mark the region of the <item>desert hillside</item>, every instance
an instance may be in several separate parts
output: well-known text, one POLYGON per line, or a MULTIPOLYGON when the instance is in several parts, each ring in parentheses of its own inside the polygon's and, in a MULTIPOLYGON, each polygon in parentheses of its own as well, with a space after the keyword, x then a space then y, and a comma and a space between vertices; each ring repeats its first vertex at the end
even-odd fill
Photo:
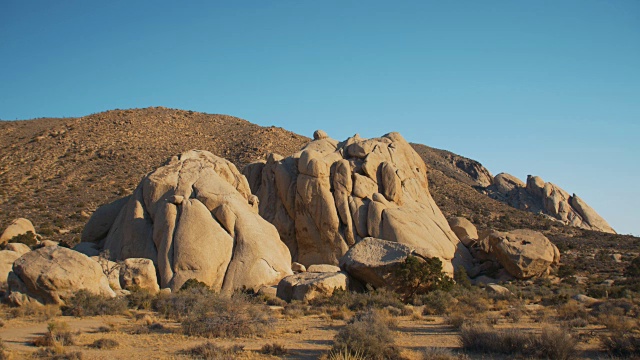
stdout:
MULTIPOLYGON (((77 243, 84 225, 92 212, 99 206, 131 193, 144 175, 156 168, 172 156, 191 149, 207 150, 232 162, 240 169, 250 162, 264 158, 272 152, 286 156, 298 151, 310 138, 275 127, 262 127, 235 117, 156 107, 147 109, 114 110, 76 118, 48 118, 0 123, 0 228, 5 228, 14 218, 23 217, 32 220, 38 232, 47 238, 70 244, 77 243)), ((480 229, 488 228, 504 230, 527 228, 542 231, 553 240, 563 244, 576 242, 573 246, 582 246, 581 238, 601 245, 633 250, 634 237, 613 235, 568 227, 535 214, 515 209, 476 190, 490 184, 491 174, 478 162, 449 152, 418 144, 411 144, 427 164, 430 191, 439 207, 447 217, 462 216, 469 218, 480 229)))

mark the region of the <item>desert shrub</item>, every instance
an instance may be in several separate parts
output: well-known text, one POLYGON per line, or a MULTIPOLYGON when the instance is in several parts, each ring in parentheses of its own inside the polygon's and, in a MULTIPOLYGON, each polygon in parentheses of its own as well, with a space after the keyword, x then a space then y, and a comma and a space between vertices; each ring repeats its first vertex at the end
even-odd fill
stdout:
POLYGON ((9 360, 13 358, 12 354, 11 354, 7 348, 7 347, 2 339, 0 339, 0 360, 9 360))
POLYGON ((178 321, 187 316, 192 312, 212 301, 219 296, 207 288, 191 287, 190 288, 166 295, 160 296, 155 300, 154 307, 156 311, 167 318, 173 319, 178 321))
POLYGON ((400 353, 394 342, 394 337, 389 327, 389 320, 385 318, 384 314, 379 311, 372 310, 356 314, 350 322, 341 329, 335 337, 332 349, 332 354, 348 354, 368 359, 400 359, 400 353))
POLYGON ((454 284, 453 280, 443 272, 441 259, 435 258, 428 258, 422 259, 412 256, 408 256, 395 272, 398 287, 396 291, 401 294, 404 303, 406 303, 416 295, 424 294, 436 290, 448 290, 452 288, 454 284))
POLYGON ((586 308, 581 304, 573 300, 557 307, 556 309, 559 319, 566 320, 570 320, 578 318, 583 319, 587 319, 589 314, 586 308))
POLYGON ((52 347, 57 345, 62 346, 72 345, 75 343, 74 334, 70 331, 69 326, 66 322, 61 322, 55 321, 48 324, 48 330, 46 334, 37 338, 33 340, 33 345, 40 347, 52 347))
POLYGON ((224 347, 216 345, 210 342, 207 342, 203 344, 184 351, 183 353, 199 359, 209 359, 230 360, 235 359, 244 351, 244 347, 240 345, 236 345, 228 347, 224 347))
POLYGON ((395 293, 384 289, 379 289, 363 293, 352 292, 340 289, 336 289, 330 297, 321 297, 311 300, 310 305, 318 307, 345 307, 353 311, 359 311, 365 309, 375 308, 380 309, 390 306, 402 309, 404 305, 395 293))
POLYGON ((260 352, 263 354, 275 356, 282 356, 288 354, 288 350, 282 345, 277 343, 273 343, 271 344, 266 344, 261 348, 260 352))
POLYGON ((470 288, 472 285, 467 272, 464 266, 460 266, 455 270, 454 275, 454 280, 457 285, 462 287, 465 288, 470 288))
MULTIPOLYGON (((355 351, 351 351, 346 349, 339 351, 330 351, 326 358, 326 359, 331 360, 367 360, 367 358, 363 356, 361 352, 355 351)), ((325 359, 325 357, 321 357, 321 359, 325 359)))
POLYGON ((422 360, 460 360, 467 358, 463 355, 458 355, 454 354, 451 350, 444 348, 427 348, 422 352, 421 357, 422 360))
POLYGON ((98 295, 95 295, 85 290, 80 290, 73 295, 66 303, 66 304, 62 309, 63 314, 69 316, 76 316, 81 317, 86 316, 109 315, 115 315, 122 314, 127 311, 127 299, 119 297, 115 298, 109 298, 98 295))
POLYGON ((606 351, 613 355, 628 357, 640 355, 640 334, 636 333, 616 331, 609 335, 600 336, 600 339, 606 351))
POLYGON ((37 303, 29 302, 22 306, 10 308, 8 312, 9 316, 14 318, 25 317, 32 317, 37 319, 41 321, 47 321, 52 319, 57 316, 61 313, 60 307, 57 305, 42 305, 37 303))
POLYGON ((637 256, 632 260, 626 268, 624 273, 625 277, 629 278, 640 279, 640 256, 637 256))
POLYGON ((128 303, 128 307, 132 309, 140 309, 147 310, 151 309, 156 298, 156 296, 147 290, 139 287, 133 287, 129 289, 130 294, 126 296, 128 303))
POLYGON ((197 303, 192 310, 182 320, 182 328, 184 333, 188 335, 194 335, 208 337, 238 337, 249 336, 263 333, 267 331, 275 321, 269 312, 268 308, 261 304, 256 304, 249 301, 246 295, 242 294, 236 294, 232 297, 227 297, 223 295, 214 294, 208 298, 209 302, 205 303, 197 303))
POLYGON ((32 231, 28 231, 24 234, 20 234, 13 237, 7 242, 12 243, 21 243, 26 245, 30 247, 32 247, 38 244, 38 240, 36 234, 35 235, 32 231))
POLYGON ((440 290, 436 290, 425 295, 420 298, 424 306, 423 311, 423 315, 444 315, 457 301, 450 293, 444 292, 440 290))
POLYGON ((80 351, 72 352, 67 352, 63 346, 56 346, 54 347, 41 348, 36 353, 35 351, 34 356, 37 357, 45 358, 49 360, 83 360, 83 355, 80 351))
POLYGON ((181 287, 179 290, 181 291, 188 290, 193 288, 197 289, 208 290, 209 286, 203 282, 197 280, 197 279, 193 278, 192 279, 188 279, 181 287))
POLYGON ((119 344, 116 340, 104 338, 100 338, 102 339, 95 340, 92 344, 88 345, 93 348, 100 349, 111 349, 115 348, 119 346, 119 344))
POLYGON ((597 322, 605 326, 608 330, 616 332, 630 332, 634 329, 638 327, 638 321, 625 316, 606 314, 599 314, 597 318, 597 322))
POLYGON ((540 334, 524 332, 516 329, 508 329, 500 330, 492 328, 486 325, 477 324, 475 325, 465 325, 461 328, 460 339, 463 349, 474 352, 513 355, 518 354, 530 357, 552 359, 569 359, 574 356, 577 343, 575 339, 565 332, 555 328, 545 328, 540 334))
POLYGON ((640 314, 640 310, 636 304, 630 300, 626 299, 613 299, 611 300, 603 301, 593 305, 592 310, 593 314, 597 317, 603 314, 607 315, 624 316, 631 316, 638 317, 640 314))

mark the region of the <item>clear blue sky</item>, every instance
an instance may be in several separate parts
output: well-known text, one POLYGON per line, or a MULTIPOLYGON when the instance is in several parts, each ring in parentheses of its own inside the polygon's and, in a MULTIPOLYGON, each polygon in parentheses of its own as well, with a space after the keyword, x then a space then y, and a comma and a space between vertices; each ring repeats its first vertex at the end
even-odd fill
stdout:
POLYGON ((640 162, 640 0, 590 1, 300 1, 42 1, 0 0, 0 118, 7 120, 41 117, 80 116, 115 108, 162 106, 238 116, 261 125, 275 125, 309 136, 318 127, 340 140, 355 133, 370 137, 399 130, 409 140, 448 150, 479 160, 495 174, 504 171, 522 178, 534 173, 583 197, 620 232, 640 235, 640 162))

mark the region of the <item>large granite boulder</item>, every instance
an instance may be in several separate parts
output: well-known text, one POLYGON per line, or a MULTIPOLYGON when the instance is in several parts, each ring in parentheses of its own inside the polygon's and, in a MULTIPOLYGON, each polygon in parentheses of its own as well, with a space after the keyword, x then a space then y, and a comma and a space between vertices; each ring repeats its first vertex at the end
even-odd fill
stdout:
POLYGON ((353 277, 363 283, 368 284, 375 288, 385 288, 391 290, 395 290, 399 285, 395 275, 397 271, 405 261, 407 257, 413 254, 413 249, 406 245, 400 243, 373 238, 365 238, 352 247, 340 260, 340 267, 346 271, 353 277))
POLYGON ((277 288, 277 297, 288 302, 293 300, 308 301, 320 296, 331 296, 336 289, 349 290, 351 286, 351 281, 347 273, 342 272, 304 272, 294 275, 288 276, 281 280, 277 288))
POLYGON ((109 287, 109 283, 99 264, 83 254, 70 249, 55 246, 43 247, 25 254, 16 260, 13 265, 13 270, 8 279, 10 293, 19 293, 44 304, 62 304, 76 292, 80 290, 85 290, 96 295, 115 297, 114 291, 109 287))
POLYGON ((130 290, 136 288, 146 290, 153 294, 157 294, 160 290, 157 279, 155 267, 150 259, 138 258, 131 258, 124 260, 120 266, 119 277, 120 286, 124 289, 130 290))
POLYGON ((519 209, 546 215, 555 220, 564 224, 585 229, 611 233, 615 233, 614 229, 593 209, 575 194, 571 195, 560 187, 550 182, 545 183, 543 179, 537 176, 528 176, 526 184, 515 177, 504 172, 495 176, 493 185, 487 189, 490 196, 519 209))
MULTIPOLYGON (((193 150, 171 158, 168 162, 145 177, 120 211, 106 235, 99 243, 101 249, 108 250, 112 260, 124 260, 130 258, 149 258, 158 269, 160 287, 177 290, 188 280, 193 278, 203 282, 218 291, 231 291, 243 288, 258 289, 265 285, 276 285, 283 276, 291 275, 291 256, 286 245, 281 240, 275 227, 258 215, 258 199, 251 193, 246 179, 233 164, 206 151, 193 150)), ((97 225, 97 230, 85 229, 84 234, 99 234, 105 221, 88 222, 87 226, 97 225)))
POLYGON ((111 203, 100 206, 91 216, 83 230, 81 236, 81 242, 96 243, 103 239, 108 235, 110 228, 111 228, 123 207, 129 202, 130 196, 128 196, 116 200, 111 203))
POLYGON ((516 230, 508 232, 493 231, 479 241, 480 247, 487 253, 495 257, 500 264, 508 271, 508 273, 518 279, 526 279, 548 275, 552 267, 559 264, 560 258, 560 254, 558 248, 552 243, 541 233, 530 230, 516 230))
POLYGON ((452 275, 454 267, 471 263, 470 254, 450 228, 446 220, 429 193, 425 163, 399 133, 391 133, 379 138, 363 139, 357 135, 342 142, 331 139, 323 132, 319 131, 314 134, 314 139, 299 152, 286 158, 271 153, 266 161, 248 165, 243 170, 253 191, 258 197, 260 214, 277 228, 283 241, 289 247, 293 260, 307 266, 318 264, 338 265, 340 258, 357 242, 367 237, 374 237, 407 245, 424 257, 437 257, 442 260, 446 272, 452 275))
POLYGON ((468 247, 478 239, 478 232, 476 227, 470 221, 463 217, 454 217, 448 221, 449 224, 452 230, 464 245, 468 247))
POLYGON ((31 251, 31 249, 28 245, 21 243, 10 243, 6 245, 4 249, 6 250, 13 251, 20 254, 21 255, 31 251))
POLYGON ((13 268, 13 262, 23 255, 15 251, 7 250, 2 250, 0 253, 0 287, 4 287, 6 285, 8 276, 10 272, 11 272, 13 268))
POLYGON ((5 230, 0 237, 0 245, 5 244, 15 236, 27 234, 29 231, 35 235, 36 231, 32 223, 28 219, 22 218, 18 218, 13 221, 5 230))

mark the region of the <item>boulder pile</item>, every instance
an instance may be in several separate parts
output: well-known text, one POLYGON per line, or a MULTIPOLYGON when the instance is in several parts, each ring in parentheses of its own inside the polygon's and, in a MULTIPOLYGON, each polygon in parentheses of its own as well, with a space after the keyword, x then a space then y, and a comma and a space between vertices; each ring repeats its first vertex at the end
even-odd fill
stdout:
POLYGON ((275 154, 269 155, 266 161, 250 164, 243 169, 253 193, 260 199, 259 208, 260 215, 276 227, 283 241, 289 248, 293 260, 307 267, 314 264, 338 265, 341 257, 353 246, 364 238, 371 237, 404 244, 423 257, 440 257, 447 273, 452 274, 455 267, 471 265, 470 254, 452 230, 429 193, 426 164, 399 133, 391 133, 378 138, 364 139, 356 135, 342 142, 330 138, 321 130, 314 132, 314 139, 297 153, 285 158, 275 154))
MULTIPOLYGON (((90 219, 83 233, 82 242, 98 244, 94 249, 108 250, 112 260, 125 260, 131 258, 141 258, 150 259, 157 269, 161 288, 179 289, 188 279, 195 279, 208 285, 217 291, 230 291, 245 288, 258 290, 261 286, 277 284, 284 276, 292 274, 291 257, 287 248, 281 240, 275 227, 260 217, 258 213, 258 199, 251 193, 246 179, 231 162, 205 151, 193 150, 171 158, 168 162, 145 177, 131 196, 117 201, 97 210, 90 219)), ((91 253, 92 246, 83 245, 84 251, 91 253)))
POLYGON ((526 184, 517 178, 509 174, 501 173, 494 178, 493 185, 487 188, 490 196, 506 203, 516 208, 546 215, 553 220, 561 222, 566 225, 592 230, 616 234, 615 230, 592 208, 575 194, 571 195, 560 187, 549 182, 545 183, 543 179, 537 176, 528 176, 526 184))

